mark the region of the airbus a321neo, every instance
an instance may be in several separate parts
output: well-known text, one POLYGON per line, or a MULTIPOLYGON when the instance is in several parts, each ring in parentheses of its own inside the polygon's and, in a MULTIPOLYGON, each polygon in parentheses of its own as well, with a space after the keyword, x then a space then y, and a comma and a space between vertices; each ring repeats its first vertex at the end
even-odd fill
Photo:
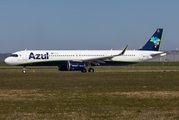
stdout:
POLYGON ((90 72, 94 72, 94 70, 92 66, 100 66, 98 65, 105 66, 115 66, 126 65, 135 63, 145 61, 158 57, 165 55, 167 54, 162 51, 159 51, 160 45, 161 45, 161 41, 163 29, 157 29, 147 42, 141 49, 135 50, 127 50, 128 45, 122 50, 28 50, 18 51, 13 53, 8 57, 5 59, 5 63, 12 65, 23 66, 23 68, 22 73, 26 73, 26 66, 58 66, 58 70, 61 71, 80 71, 83 73, 90 72))

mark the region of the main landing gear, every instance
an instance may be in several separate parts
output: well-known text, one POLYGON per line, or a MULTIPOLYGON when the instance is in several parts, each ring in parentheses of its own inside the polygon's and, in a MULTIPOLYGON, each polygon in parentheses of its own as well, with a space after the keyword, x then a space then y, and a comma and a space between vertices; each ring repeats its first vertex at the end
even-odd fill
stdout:
MULTIPOLYGON (((91 64, 88 64, 87 67, 89 67, 88 72, 93 73, 94 71, 94 70, 91 66, 91 64)), ((88 71, 84 68, 85 69, 81 70, 82 73, 86 73, 88 71)))
POLYGON ((94 69, 93 68, 89 68, 88 71, 89 72, 93 73, 94 71, 94 69))
MULTIPOLYGON (((89 67, 88 72, 93 73, 94 71, 94 69, 93 68, 90 68, 89 67)), ((84 69, 80 71, 83 73, 86 73, 87 71, 88 70, 84 69)))

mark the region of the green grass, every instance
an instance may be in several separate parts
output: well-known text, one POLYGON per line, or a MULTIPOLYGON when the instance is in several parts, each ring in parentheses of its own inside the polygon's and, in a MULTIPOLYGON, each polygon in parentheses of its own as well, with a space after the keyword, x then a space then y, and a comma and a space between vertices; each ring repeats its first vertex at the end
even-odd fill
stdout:
POLYGON ((28 67, 26 75, 21 73, 21 67, 15 67, 13 70, 9 67, 0 69, 0 119, 36 119, 77 119, 75 120, 84 119, 107 119, 111 120, 126 119, 131 119, 135 120, 142 119, 179 119, 179 105, 179 67, 147 67, 129 66, 125 67, 95 67, 96 73, 88 73, 84 74, 79 72, 60 72, 53 67, 47 67, 47 69, 35 67, 28 67))
POLYGON ((0 66, 8 66, 4 61, 0 61, 0 66))
POLYGON ((135 64, 131 65, 134 66, 179 66, 179 62, 178 61, 176 62, 142 62, 135 64))

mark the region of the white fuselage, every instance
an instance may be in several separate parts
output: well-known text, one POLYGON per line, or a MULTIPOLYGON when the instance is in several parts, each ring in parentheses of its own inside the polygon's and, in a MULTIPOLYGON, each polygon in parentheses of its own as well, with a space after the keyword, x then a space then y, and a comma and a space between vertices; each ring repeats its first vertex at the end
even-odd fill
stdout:
MULTIPOLYGON (((82 61, 88 59, 99 58, 105 56, 110 56, 115 55, 121 52, 123 50, 26 50, 22 51, 19 51, 12 54, 12 56, 10 56, 7 58, 5 60, 6 63, 12 65, 33 65, 34 63, 47 62, 51 62, 70 61, 82 61)), ((117 63, 124 62, 128 63, 129 62, 135 62, 133 63, 149 60, 153 58, 152 55, 156 55, 164 53, 160 51, 150 51, 132 50, 126 50, 126 51, 123 55, 114 57, 110 59, 106 59, 105 62, 113 62, 117 63)), ((100 61, 101 60, 97 61, 100 62, 100 61)), ((53 65, 55 65, 54 63, 53 65)), ((102 63, 101 65, 103 65, 102 63)))

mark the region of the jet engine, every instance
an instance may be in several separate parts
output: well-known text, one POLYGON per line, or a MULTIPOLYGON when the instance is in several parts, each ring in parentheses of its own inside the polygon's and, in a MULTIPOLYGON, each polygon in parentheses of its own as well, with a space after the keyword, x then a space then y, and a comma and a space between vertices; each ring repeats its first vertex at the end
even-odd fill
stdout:
POLYGON ((77 62, 73 61, 69 61, 68 60, 67 65, 64 65, 58 66, 58 70, 61 71, 80 71, 85 69, 85 65, 84 62, 77 62))

